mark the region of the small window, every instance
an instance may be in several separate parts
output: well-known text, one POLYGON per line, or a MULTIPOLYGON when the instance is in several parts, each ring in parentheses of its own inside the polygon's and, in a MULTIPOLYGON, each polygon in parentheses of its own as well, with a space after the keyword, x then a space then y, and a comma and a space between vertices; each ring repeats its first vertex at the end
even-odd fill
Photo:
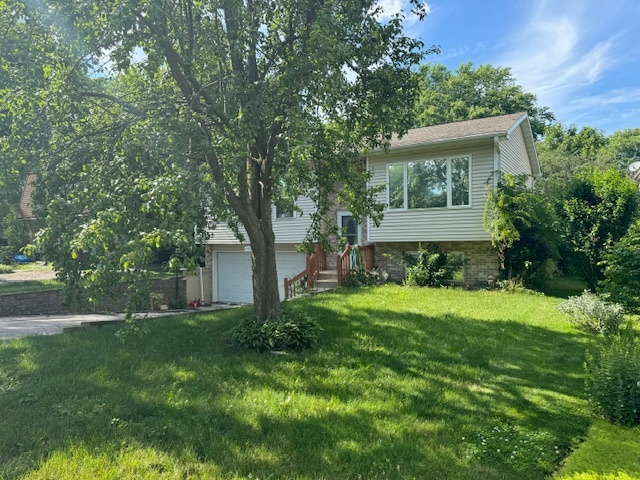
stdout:
POLYGON ((275 218, 293 218, 294 216, 294 211, 293 206, 288 207, 279 205, 275 205, 275 218))

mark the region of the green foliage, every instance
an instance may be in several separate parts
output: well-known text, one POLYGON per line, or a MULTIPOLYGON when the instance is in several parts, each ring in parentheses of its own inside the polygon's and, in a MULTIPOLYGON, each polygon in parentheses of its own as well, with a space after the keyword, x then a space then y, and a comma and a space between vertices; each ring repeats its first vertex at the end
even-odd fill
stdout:
MULTIPOLYGON (((255 274, 260 285, 253 307, 260 322, 279 312, 271 208, 308 193, 316 205, 311 220, 308 242, 327 241, 334 225, 325 225, 326 216, 336 199, 358 219, 366 215, 378 224, 383 208, 375 198, 381 188, 369 188, 363 163, 351 161, 365 151, 387 145, 393 134, 405 132, 413 123, 412 109, 417 95, 417 76, 413 69, 425 55, 422 42, 404 35, 402 14, 380 21, 378 1, 296 2, 289 1, 211 2, 137 1, 50 0, 30 3, 16 15, 9 11, 5 24, 16 18, 29 19, 11 31, 29 34, 34 47, 25 49, 21 61, 36 72, 19 64, 6 96, 22 99, 11 104, 23 116, 18 124, 28 126, 21 136, 16 129, 11 149, 34 152, 25 162, 42 174, 39 204, 49 225, 41 240, 47 253, 56 254, 55 265, 68 285, 103 290, 122 279, 137 281, 154 245, 186 247, 196 224, 201 228, 207 215, 212 222, 243 226, 253 247, 255 274), (18 80, 32 72, 35 80, 23 88, 18 80), (108 55, 109 69, 99 67, 108 55)), ((422 19, 426 13, 426 3, 411 0, 409 8, 422 19)), ((11 51, 17 55, 30 42, 22 40, 11 51)), ((187 251, 177 259, 190 262, 191 252, 187 251)))
POLYGON ((519 277, 528 284, 532 284, 536 286, 554 270, 553 261, 558 257, 550 226, 553 221, 553 210, 544 197, 537 194, 528 187, 529 178, 525 176, 515 176, 507 173, 501 176, 497 186, 489 190, 483 216, 484 228, 490 233, 493 245, 501 261, 501 268, 508 278, 519 277))
POLYGON ((463 266, 460 256, 446 253, 441 251, 437 246, 430 244, 424 247, 420 243, 417 255, 406 253, 403 254, 403 262, 407 272, 407 277, 406 284, 410 286, 428 286, 430 287, 442 285, 445 280, 452 280, 456 271, 460 270, 463 266))
POLYGON ((606 419, 613 423, 629 426, 640 424, 640 339, 636 331, 630 328, 616 335, 609 338, 601 345, 588 352, 585 366, 588 376, 586 387, 591 402, 606 419))
POLYGON ((267 320, 266 322, 259 322, 254 318, 245 319, 225 334, 230 345, 244 349, 263 351, 297 351, 311 348, 317 344, 322 330, 317 323, 301 310, 284 303, 280 318, 267 320))
POLYGON ((382 285, 386 283, 389 276, 387 272, 378 269, 374 269, 369 271, 365 270, 351 271, 347 276, 343 284, 344 287, 353 288, 364 286, 382 285))
POLYGON ((544 295, 543 293, 527 288, 519 277, 513 277, 515 278, 501 280, 497 281, 496 284, 499 290, 503 292, 510 293, 521 293, 533 295, 544 295))
POLYGON ((640 311, 640 221, 636 220, 631 226, 628 231, 604 256, 604 280, 601 285, 603 291, 608 293, 612 299, 624 305, 629 311, 636 312, 640 311))
POLYGON ((0 274, 4 274, 11 273, 14 271, 12 267, 13 266, 0 264, 0 274))
POLYGON ((614 303, 607 302, 599 296, 585 290, 580 296, 573 296, 562 302, 558 305, 558 309, 562 312, 568 314, 571 318, 571 323, 576 324, 588 332, 609 335, 617 333, 624 320, 624 310, 622 306, 614 303))
POLYGON ((425 63, 421 66, 419 74, 421 85, 420 95, 415 109, 419 126, 425 126, 521 112, 529 112, 533 133, 537 136, 541 136, 546 125, 556 119, 547 107, 538 107, 536 96, 523 90, 521 86, 517 85, 510 68, 497 67, 487 64, 476 67, 469 61, 451 72, 442 64, 425 63))
POLYGON ((564 256, 578 275, 584 280, 590 290, 595 291, 598 283, 603 279, 603 259, 608 250, 625 235, 634 219, 638 208, 638 189, 636 184, 626 176, 614 170, 595 170, 580 175, 569 185, 565 186, 565 198, 559 206, 559 228, 565 247, 564 256))

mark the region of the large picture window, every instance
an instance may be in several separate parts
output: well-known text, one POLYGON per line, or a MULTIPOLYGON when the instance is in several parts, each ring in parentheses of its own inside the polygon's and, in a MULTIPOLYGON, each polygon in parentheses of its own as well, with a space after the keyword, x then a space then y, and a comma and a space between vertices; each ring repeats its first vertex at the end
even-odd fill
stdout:
POLYGON ((442 207, 457 207, 470 205, 470 156, 455 157, 413 161, 388 165, 388 201, 389 209, 418 209, 442 207))

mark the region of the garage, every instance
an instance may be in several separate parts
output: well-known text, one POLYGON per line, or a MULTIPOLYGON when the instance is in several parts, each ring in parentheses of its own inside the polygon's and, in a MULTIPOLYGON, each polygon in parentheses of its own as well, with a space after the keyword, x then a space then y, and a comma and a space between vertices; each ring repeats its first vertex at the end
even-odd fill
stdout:
MULTIPOLYGON (((251 260, 251 254, 243 252, 217 252, 217 268, 213 275, 217 275, 218 301, 234 303, 253 303, 251 260)), ((277 252, 276 257, 280 299, 284 299, 284 278, 295 276, 306 268, 305 254, 297 252, 277 252)))

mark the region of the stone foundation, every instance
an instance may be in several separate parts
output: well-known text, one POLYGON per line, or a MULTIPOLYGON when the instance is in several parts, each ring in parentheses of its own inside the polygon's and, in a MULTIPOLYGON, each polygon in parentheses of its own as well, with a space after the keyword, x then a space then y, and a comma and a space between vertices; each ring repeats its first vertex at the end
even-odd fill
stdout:
MULTIPOLYGON (((466 241, 464 242, 422 242, 424 247, 430 243, 438 246, 443 252, 462 253, 464 257, 463 284, 469 287, 485 287, 490 276, 497 278, 499 273, 499 259, 490 242, 476 241, 466 241)), ((400 261, 403 252, 414 252, 418 250, 419 242, 377 242, 375 246, 375 261, 378 268, 387 272, 391 280, 400 282, 406 278, 406 272, 400 261)))

